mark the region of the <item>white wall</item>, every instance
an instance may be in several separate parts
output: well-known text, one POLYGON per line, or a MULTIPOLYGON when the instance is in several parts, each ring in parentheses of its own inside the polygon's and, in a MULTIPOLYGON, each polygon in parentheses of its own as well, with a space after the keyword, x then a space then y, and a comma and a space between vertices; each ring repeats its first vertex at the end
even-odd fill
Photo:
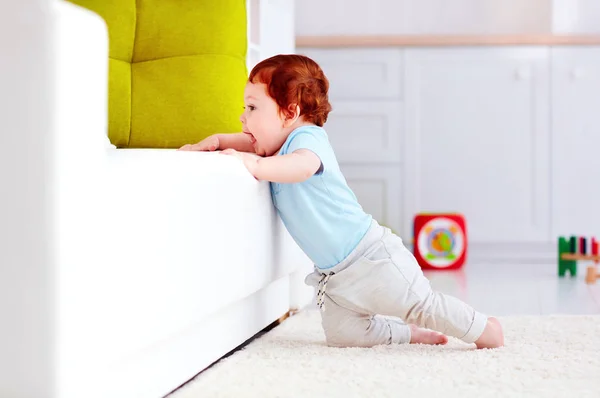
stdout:
POLYGON ((280 53, 294 53, 295 49, 295 37, 294 30, 295 26, 294 15, 294 0, 246 0, 248 12, 248 47, 247 66, 249 71, 260 61, 264 59, 280 53))
POLYGON ((551 18, 552 0, 372 0, 368 2, 360 0, 305 0, 296 2, 296 35, 317 35, 420 34, 488 34, 535 33, 548 32, 551 28, 551 18), (341 9, 344 13, 343 17, 337 18, 331 16, 340 14, 341 9))
POLYGON ((553 0, 553 18, 552 23, 554 33, 595 34, 600 33, 600 1, 596 0, 553 0))
POLYGON ((600 1, 596 0, 371 0, 367 2, 363 0, 303 0, 296 2, 296 34, 301 36, 324 35, 371 35, 404 34, 491 34, 600 33, 600 1), (340 14, 342 9, 344 13, 343 17, 331 17, 340 14))

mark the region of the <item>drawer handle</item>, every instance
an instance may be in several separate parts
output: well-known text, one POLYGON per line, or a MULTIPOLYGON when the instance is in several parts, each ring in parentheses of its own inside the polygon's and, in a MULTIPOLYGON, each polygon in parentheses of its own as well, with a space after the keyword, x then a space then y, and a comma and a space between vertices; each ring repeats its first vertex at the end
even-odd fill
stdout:
POLYGON ((516 74, 516 79, 519 80, 526 80, 530 78, 530 74, 528 69, 523 67, 524 68, 521 68, 517 69, 516 74))
POLYGON ((581 68, 573 68, 570 73, 572 80, 577 80, 583 77, 583 70, 582 72, 581 68))

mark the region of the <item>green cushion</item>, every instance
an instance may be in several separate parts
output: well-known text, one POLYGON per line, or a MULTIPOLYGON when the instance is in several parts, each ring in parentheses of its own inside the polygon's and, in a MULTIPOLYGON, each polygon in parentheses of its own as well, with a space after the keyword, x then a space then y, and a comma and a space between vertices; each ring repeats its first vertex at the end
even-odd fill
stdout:
POLYGON ((95 12, 105 19, 109 33, 109 138, 116 147, 177 148, 187 143, 194 143, 214 133, 232 133, 241 131, 240 115, 243 110, 243 90, 247 77, 246 61, 247 43, 246 0, 69 0, 95 12))

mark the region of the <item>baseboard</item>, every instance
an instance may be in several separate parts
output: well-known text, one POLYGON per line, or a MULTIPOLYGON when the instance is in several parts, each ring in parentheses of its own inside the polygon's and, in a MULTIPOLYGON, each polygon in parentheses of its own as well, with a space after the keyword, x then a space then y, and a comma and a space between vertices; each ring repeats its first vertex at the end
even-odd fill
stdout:
MULTIPOLYGON (((487 263, 547 263, 556 261, 556 244, 548 242, 469 242, 467 257, 467 262, 476 263, 486 262, 487 263)), ((412 244, 408 247, 412 250, 412 244)))
POLYGON ((289 277, 283 277, 243 300, 233 304, 216 314, 165 341, 136 354, 134 358, 115 364, 106 376, 102 376, 97 386, 88 386, 88 391, 82 391, 80 396, 89 396, 92 389, 101 386, 106 388, 93 397, 130 398, 159 398, 169 394, 228 353, 289 312, 289 277))
POLYGON ((556 244, 544 242, 529 242, 525 243, 521 242, 495 243, 476 243, 469 243, 469 261, 476 262, 509 262, 532 263, 546 263, 556 261, 556 244))
POLYGON ((302 269, 290 274, 290 309, 293 311, 297 311, 302 309, 309 305, 312 302, 315 295, 315 291, 314 287, 307 285, 304 281, 308 273, 312 272, 312 267, 307 269, 302 269))

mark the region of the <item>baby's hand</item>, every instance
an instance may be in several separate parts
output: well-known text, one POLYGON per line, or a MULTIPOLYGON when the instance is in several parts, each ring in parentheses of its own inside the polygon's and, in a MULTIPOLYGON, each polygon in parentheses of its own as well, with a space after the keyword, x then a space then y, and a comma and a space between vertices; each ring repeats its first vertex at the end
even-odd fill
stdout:
POLYGON ((227 155, 234 156, 241 160, 250 173, 254 176, 256 170, 258 166, 258 162, 261 157, 255 154, 250 153, 246 152, 239 152, 233 149, 229 148, 220 153, 227 155))
POLYGON ((182 151, 216 151, 219 147, 220 144, 218 136, 216 134, 210 136, 199 142, 195 144, 187 144, 178 149, 182 151))

